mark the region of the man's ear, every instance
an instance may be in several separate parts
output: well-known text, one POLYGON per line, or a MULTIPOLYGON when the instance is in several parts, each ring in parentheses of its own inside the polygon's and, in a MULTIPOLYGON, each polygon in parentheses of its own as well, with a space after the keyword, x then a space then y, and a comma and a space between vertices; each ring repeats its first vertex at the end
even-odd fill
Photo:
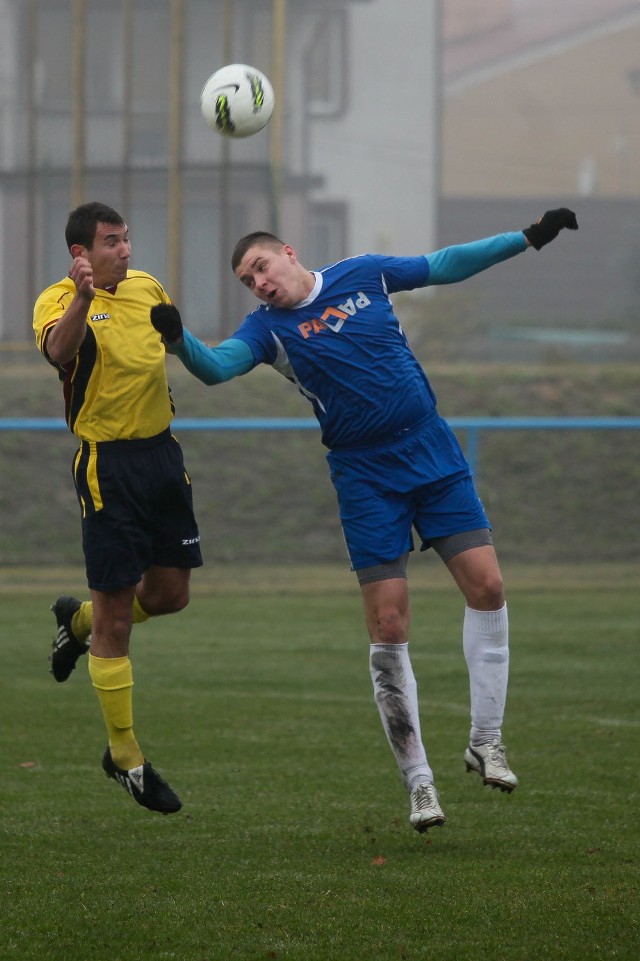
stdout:
POLYGON ((73 259, 75 259, 80 256, 86 256, 87 250, 83 245, 79 244, 74 244, 68 249, 73 259))

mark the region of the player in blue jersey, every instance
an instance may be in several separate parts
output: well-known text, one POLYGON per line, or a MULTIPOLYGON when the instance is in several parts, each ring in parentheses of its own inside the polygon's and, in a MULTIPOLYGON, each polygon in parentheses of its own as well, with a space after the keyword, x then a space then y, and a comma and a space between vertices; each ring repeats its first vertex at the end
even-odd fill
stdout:
POLYGON ((407 563, 416 530, 422 550, 432 547, 444 561, 464 597, 463 649, 469 672, 471 728, 464 759, 468 771, 478 772, 483 782, 511 793, 519 782, 508 764, 502 739, 509 665, 508 622, 503 583, 488 519, 473 484, 470 468, 450 427, 438 413, 435 395, 425 374, 409 346, 390 302, 390 294, 423 287, 457 282, 525 251, 529 245, 539 249, 556 237, 562 228, 577 229, 576 215, 566 208, 548 211, 531 227, 416 257, 367 255, 350 258, 313 272, 301 265, 294 249, 271 234, 257 231, 237 243, 231 260, 235 275, 263 303, 247 317, 233 335, 214 348, 208 347, 183 328, 179 312, 173 305, 159 304, 151 309, 151 319, 167 346, 205 384, 220 384, 266 363, 291 380, 311 403, 320 425, 351 564, 360 584, 371 645, 369 661, 376 705, 411 801, 410 823, 419 833, 445 822, 421 735, 416 682, 408 651, 409 609, 407 563))

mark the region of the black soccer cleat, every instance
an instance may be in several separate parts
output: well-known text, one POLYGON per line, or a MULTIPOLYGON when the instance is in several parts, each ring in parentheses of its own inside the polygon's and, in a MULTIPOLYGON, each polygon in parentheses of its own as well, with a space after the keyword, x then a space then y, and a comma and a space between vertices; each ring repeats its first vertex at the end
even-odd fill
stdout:
POLYGON ((113 760, 108 746, 101 762, 106 776, 115 780, 131 795, 136 802, 147 809, 165 814, 174 813, 180 810, 182 806, 180 799, 154 769, 150 762, 146 761, 140 766, 127 770, 120 769, 113 760))
POLYGON ((52 645, 52 653, 49 658, 51 665, 50 672, 58 682, 64 682, 75 668, 77 660, 89 650, 89 643, 78 639, 73 632, 71 622, 74 615, 80 608, 81 603, 77 598, 70 596, 60 596, 50 608, 56 619, 58 630, 52 645))

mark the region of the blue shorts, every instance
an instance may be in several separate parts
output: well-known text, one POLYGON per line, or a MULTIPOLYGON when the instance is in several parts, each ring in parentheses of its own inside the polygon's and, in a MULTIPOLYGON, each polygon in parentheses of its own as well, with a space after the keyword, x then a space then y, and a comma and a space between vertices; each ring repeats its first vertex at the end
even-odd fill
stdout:
POLYGON ((82 536, 88 584, 91 589, 103 592, 114 591, 137 584, 146 570, 153 565, 191 569, 202 565, 199 534, 193 511, 191 482, 185 470, 181 447, 168 429, 161 434, 147 439, 104 442, 82 442, 73 462, 73 477, 82 513, 82 536))
POLYGON ((352 569, 357 570, 394 560, 413 548, 412 528, 417 531, 423 551, 429 547, 431 539, 483 528, 490 528, 490 524, 474 486, 469 466, 449 425, 437 414, 400 439, 368 449, 331 451, 327 456, 332 480, 337 494, 341 522, 352 569))

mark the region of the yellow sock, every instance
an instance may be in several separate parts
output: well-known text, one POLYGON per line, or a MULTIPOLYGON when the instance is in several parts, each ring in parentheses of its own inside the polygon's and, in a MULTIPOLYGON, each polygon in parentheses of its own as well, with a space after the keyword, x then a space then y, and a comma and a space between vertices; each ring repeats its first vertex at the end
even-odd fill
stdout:
MULTIPOLYGON (((93 606, 92 601, 86 601, 81 603, 79 610, 72 616, 71 626, 74 633, 78 640, 83 641, 87 639, 91 632, 92 628, 93 606)), ((150 616, 142 607, 137 597, 134 597, 132 613, 133 615, 132 619, 134 624, 142 623, 148 620, 150 616)))
POLYGON ((149 619, 150 615, 143 609, 136 595, 134 598, 132 612, 133 616, 132 619, 134 624, 142 623, 149 619))
POLYGON ((77 612, 73 616, 71 622, 71 627, 74 634, 79 641, 85 641, 91 632, 92 626, 93 605, 91 601, 84 601, 81 605, 77 612))
POLYGON ((89 673, 100 703, 108 735, 109 745, 113 762, 125 771, 138 766, 145 761, 133 731, 133 720, 132 699, 133 675, 131 662, 128 657, 112 658, 100 658, 89 653, 89 673))

